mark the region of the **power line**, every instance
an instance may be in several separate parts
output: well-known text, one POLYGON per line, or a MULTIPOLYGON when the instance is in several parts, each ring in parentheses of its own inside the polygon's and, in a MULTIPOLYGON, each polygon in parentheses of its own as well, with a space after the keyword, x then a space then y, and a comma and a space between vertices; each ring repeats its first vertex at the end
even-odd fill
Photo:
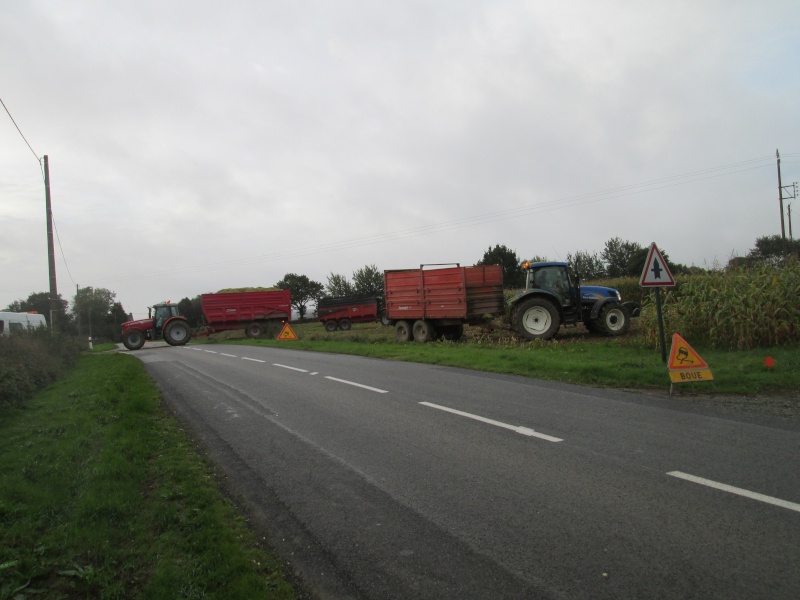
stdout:
POLYGON ((0 97, 0 104, 2 104, 12 122, 15 126, 20 135, 35 157, 41 168, 41 161, 38 155, 27 140, 8 109, 0 97))

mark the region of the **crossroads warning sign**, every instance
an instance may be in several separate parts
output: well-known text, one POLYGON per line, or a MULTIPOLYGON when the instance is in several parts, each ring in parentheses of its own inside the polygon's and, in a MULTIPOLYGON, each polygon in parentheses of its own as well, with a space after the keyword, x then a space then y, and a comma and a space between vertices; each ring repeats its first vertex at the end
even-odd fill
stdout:
POLYGON ((672 345, 668 365, 670 378, 673 383, 708 381, 713 380, 713 376, 706 361, 699 356, 699 354, 676 332, 673 336, 672 345))
POLYGON ((288 323, 285 323, 276 339, 280 340, 284 341, 289 340, 298 340, 298 337, 288 323))
POLYGON ((641 275, 640 282, 640 287, 668 287, 675 286, 675 281, 668 267, 666 262, 658 249, 655 243, 652 243, 648 253, 644 268, 641 275))

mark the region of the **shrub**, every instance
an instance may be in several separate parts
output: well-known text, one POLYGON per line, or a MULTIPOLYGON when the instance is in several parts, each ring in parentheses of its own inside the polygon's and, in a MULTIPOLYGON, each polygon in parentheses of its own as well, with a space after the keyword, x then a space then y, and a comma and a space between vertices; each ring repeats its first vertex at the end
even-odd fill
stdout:
POLYGON ((33 332, 17 333, 7 336, 0 336, 0 407, 15 406, 22 406, 36 391, 45 387, 67 372, 78 360, 80 353, 77 341, 70 337, 60 334, 53 335, 48 330, 40 329, 33 332))

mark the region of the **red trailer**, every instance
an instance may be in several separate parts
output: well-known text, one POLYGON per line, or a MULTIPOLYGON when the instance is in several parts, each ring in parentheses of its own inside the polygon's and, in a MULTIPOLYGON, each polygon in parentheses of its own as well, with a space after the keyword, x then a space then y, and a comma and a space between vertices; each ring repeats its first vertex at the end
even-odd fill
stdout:
POLYGON ((457 340, 463 335, 463 324, 479 324, 488 317, 504 314, 503 273, 501 265, 463 267, 459 266, 428 269, 424 267, 439 267, 443 265, 421 265, 419 269, 401 270, 389 270, 384 272, 384 285, 387 319, 395 328, 396 339, 401 342, 409 341, 413 337, 416 341, 425 342, 441 337, 451 340, 457 340))
POLYGON ((323 323, 327 331, 332 332, 338 328, 345 331, 351 329, 351 324, 358 322, 373 322, 378 320, 380 315, 380 303, 378 298, 374 296, 342 296, 344 297, 322 298, 317 303, 318 320, 323 323))
POLYGON ((248 337, 259 337, 267 331, 269 324, 289 320, 291 315, 291 299, 289 290, 275 290, 270 291, 236 292, 205 294, 201 295, 201 307, 209 333, 215 333, 220 331, 242 329, 248 337))

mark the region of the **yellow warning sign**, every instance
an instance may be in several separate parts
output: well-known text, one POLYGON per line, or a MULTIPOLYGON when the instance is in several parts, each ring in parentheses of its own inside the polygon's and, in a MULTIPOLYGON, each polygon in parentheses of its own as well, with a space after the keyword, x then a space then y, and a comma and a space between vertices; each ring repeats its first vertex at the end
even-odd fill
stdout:
POLYGON ((276 339, 280 340, 298 340, 298 337, 288 323, 285 323, 276 339))
POLYGON ((679 334, 675 333, 673 336, 672 345, 667 368, 671 371, 708 369, 708 364, 699 355, 679 334))
POLYGON ((713 375, 709 369, 691 369, 693 370, 669 371, 670 380, 674 383, 687 383, 692 382, 713 381, 713 375))

